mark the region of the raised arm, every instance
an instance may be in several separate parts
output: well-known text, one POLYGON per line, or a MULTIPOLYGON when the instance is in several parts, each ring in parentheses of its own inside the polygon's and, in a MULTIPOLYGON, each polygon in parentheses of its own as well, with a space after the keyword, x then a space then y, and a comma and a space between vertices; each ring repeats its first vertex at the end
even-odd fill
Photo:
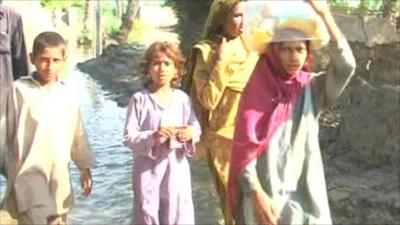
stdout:
POLYGON ((320 111, 330 106, 336 98, 340 96, 344 89, 348 84, 355 71, 356 63, 352 52, 345 38, 336 23, 327 5, 316 0, 307 0, 315 11, 322 19, 327 29, 330 36, 330 41, 328 50, 331 58, 331 63, 327 71, 319 73, 312 82, 316 92, 317 105, 318 111, 320 111))
POLYGON ((217 57, 218 54, 213 55, 212 51, 212 47, 210 45, 202 44, 197 48, 196 59, 196 63, 193 74, 193 84, 196 92, 197 98, 201 105, 208 110, 212 110, 215 109, 219 102, 228 83, 227 75, 227 65, 226 60, 222 59, 221 57, 217 57))
POLYGON ((317 0, 306 0, 311 6, 314 10, 322 19, 327 29, 330 36, 330 39, 332 43, 339 43, 337 42, 343 38, 343 37, 342 33, 336 23, 327 5, 327 4, 317 0))

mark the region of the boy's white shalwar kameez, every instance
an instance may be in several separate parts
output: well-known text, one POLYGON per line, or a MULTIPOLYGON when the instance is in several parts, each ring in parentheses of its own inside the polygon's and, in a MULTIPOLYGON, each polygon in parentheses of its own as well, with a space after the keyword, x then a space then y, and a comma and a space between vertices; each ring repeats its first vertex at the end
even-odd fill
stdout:
POLYGON ((49 85, 43 86, 33 78, 34 76, 22 78, 15 82, 13 90, 14 94, 13 102, 7 103, 13 106, 8 113, 7 143, 8 149, 6 164, 7 170, 7 189, 4 202, 6 208, 13 216, 18 217, 29 210, 39 207, 46 218, 51 215, 62 215, 68 212, 73 202, 73 194, 71 185, 69 164, 72 159, 81 171, 91 166, 94 162, 94 157, 85 134, 79 109, 79 104, 73 93, 63 82, 59 81, 49 85))

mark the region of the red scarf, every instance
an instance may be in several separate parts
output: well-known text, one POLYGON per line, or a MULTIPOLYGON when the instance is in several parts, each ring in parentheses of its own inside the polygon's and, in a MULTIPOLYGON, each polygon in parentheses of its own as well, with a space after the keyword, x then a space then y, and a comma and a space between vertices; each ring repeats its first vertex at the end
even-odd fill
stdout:
MULTIPOLYGON (((281 77, 285 72, 279 59, 279 43, 273 43, 268 49, 267 53, 261 56, 242 95, 236 120, 233 148, 231 157, 230 170, 228 185, 228 198, 229 204, 233 212, 235 211, 237 202, 239 196, 237 190, 239 176, 250 162, 261 155, 265 152, 271 139, 279 127, 284 124, 290 117, 295 107, 297 101, 304 89, 310 80, 310 73, 305 71, 305 68, 296 75, 286 80, 281 77)), ((307 63, 312 62, 312 57, 308 56, 307 63)))

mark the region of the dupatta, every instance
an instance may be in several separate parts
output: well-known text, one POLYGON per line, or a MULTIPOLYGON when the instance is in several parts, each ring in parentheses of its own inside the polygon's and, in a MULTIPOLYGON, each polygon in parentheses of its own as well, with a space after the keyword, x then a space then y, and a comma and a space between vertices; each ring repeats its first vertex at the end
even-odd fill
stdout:
MULTIPOLYGON (((297 101, 310 81, 310 76, 309 67, 304 68, 297 74, 287 79, 283 79, 285 72, 279 59, 279 43, 271 43, 266 53, 261 56, 242 95, 236 120, 234 139, 231 157, 230 171, 228 183, 228 202, 232 210, 235 211, 237 202, 239 198, 238 185, 240 175, 249 163, 257 158, 267 151, 269 142, 279 127, 283 125, 291 116, 296 105, 297 101)), ((313 56, 309 55, 305 65, 310 65, 313 56)))

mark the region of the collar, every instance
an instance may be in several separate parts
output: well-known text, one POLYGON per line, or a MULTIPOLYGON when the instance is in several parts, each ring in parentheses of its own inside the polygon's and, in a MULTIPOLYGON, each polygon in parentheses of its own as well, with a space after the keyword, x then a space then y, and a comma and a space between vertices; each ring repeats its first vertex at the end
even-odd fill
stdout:
POLYGON ((284 83, 289 85, 292 84, 300 83, 301 84, 306 84, 308 81, 310 77, 310 73, 304 71, 300 71, 295 75, 294 75, 291 77, 286 79, 280 76, 277 76, 279 80, 280 80, 284 83))

